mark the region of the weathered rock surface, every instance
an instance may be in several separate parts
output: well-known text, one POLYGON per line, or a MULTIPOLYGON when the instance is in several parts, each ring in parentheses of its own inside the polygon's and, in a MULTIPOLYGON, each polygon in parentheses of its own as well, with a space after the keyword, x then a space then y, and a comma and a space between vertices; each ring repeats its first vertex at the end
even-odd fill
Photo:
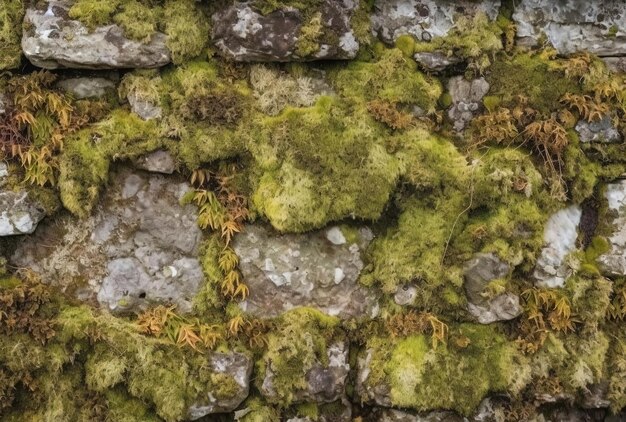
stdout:
POLYGON ((319 23, 313 31, 325 34, 324 40, 332 39, 332 42, 319 41, 316 51, 300 48, 303 37, 302 28, 312 22, 304 22, 302 14, 299 10, 289 7, 277 10, 264 16, 248 2, 234 3, 213 15, 213 41, 222 54, 237 61, 281 61, 331 59, 350 59, 355 57, 359 49, 359 44, 351 28, 350 20, 359 2, 349 0, 340 2, 324 0, 319 7, 319 23))
POLYGON ((167 179, 163 176, 135 173, 123 168, 112 179, 111 186, 94 216, 79 222, 69 217, 57 219, 56 224, 48 225, 22 241, 11 259, 16 265, 29 267, 43 275, 45 279, 66 289, 74 290, 84 300, 97 298, 99 303, 113 311, 138 311, 153 303, 174 303, 183 312, 190 310, 192 297, 199 288, 204 278, 197 256, 202 235, 196 224, 196 210, 192 205, 181 206, 178 201, 190 187, 179 179, 167 179))
POLYGON ((42 207, 30 197, 27 191, 21 190, 15 191, 10 189, 6 186, 6 177, 9 176, 9 169, 6 163, 0 161, 0 237, 5 236, 28 234, 33 233, 38 224, 44 217, 45 213, 42 207))
POLYGON ((464 273, 465 281, 464 286, 468 302, 468 311, 482 324, 487 324, 499 321, 510 320, 517 317, 522 313, 522 309, 519 303, 519 297, 513 293, 507 292, 502 293, 492 298, 485 297, 485 292, 490 282, 506 277, 510 271, 510 266, 506 263, 502 261, 493 253, 481 253, 475 255, 473 259, 469 260, 464 267, 464 273))
POLYGON ((210 414, 217 413, 230 412, 236 409, 247 397, 249 393, 249 384, 252 371, 253 363, 248 357, 240 353, 213 353, 209 359, 210 368, 213 373, 220 374, 225 374, 231 377, 237 383, 237 388, 229 398, 220 400, 215 398, 211 391, 207 391, 202 399, 198 399, 198 401, 189 408, 188 413, 189 420, 196 420, 210 414))
POLYGON ((246 311, 261 316, 275 316, 290 309, 300 306, 314 307, 330 315, 343 317, 372 316, 377 312, 376 299, 372 292, 358 284, 357 279, 363 267, 360 253, 374 237, 368 228, 360 228, 353 237, 348 236, 337 226, 301 235, 280 235, 270 229, 256 225, 247 227, 242 233, 235 236, 233 247, 240 259, 240 268, 250 291, 250 297, 242 305, 246 311))
MULTIPOLYGON (((328 364, 324 365, 318 362, 312 368, 308 370, 305 377, 306 381, 306 388, 293 391, 293 402, 299 403, 308 402, 328 403, 340 399, 345 393, 346 381, 350 368, 348 362, 348 346, 347 342, 337 342, 328 346, 327 353, 328 364)), ((271 363, 271 361, 266 370, 262 385, 260 390, 263 395, 271 400, 279 399, 273 386, 274 374, 271 363)))
POLYGON ((176 169, 176 163, 170 152, 163 150, 158 150, 140 157, 134 163, 137 168, 151 172, 166 174, 172 174, 176 169))
POLYGON ((572 271, 567 261, 567 256, 576 250, 576 242, 578 235, 577 229, 581 219, 582 211, 578 205, 573 205, 557 212, 550 217, 544 229, 544 246, 538 259, 533 275, 538 286, 550 288, 562 287, 572 271))
POLYGON ((473 118, 482 108, 481 100, 488 92, 490 88, 489 84, 484 78, 480 78, 469 81, 462 76, 457 76, 450 79, 448 86, 448 91, 452 99, 452 105, 448 111, 448 116, 453 122, 454 129, 461 132, 473 118))
POLYGON ((489 0, 477 2, 469 0, 456 1, 452 0, 376 0, 372 20, 373 30, 382 41, 391 44, 402 35, 413 35, 417 40, 429 41, 436 37, 446 36, 459 16, 471 17, 480 12, 485 14, 492 20, 496 18, 500 9, 500 0, 489 0))
POLYGON ((109 79, 96 77, 93 78, 89 77, 79 77, 73 78, 64 79, 58 82, 57 86, 63 90, 72 94, 76 99, 95 98, 101 97, 116 89, 116 83, 109 79))
POLYGON ((561 54, 569 54, 581 51, 586 51, 601 56, 618 56, 626 54, 626 3, 619 1, 590 1, 582 0, 560 1, 556 2, 551 0, 525 0, 516 5, 513 19, 517 26, 518 44, 532 46, 536 45, 544 33, 549 41, 561 54))
POLYGON ((575 129, 579 136, 581 142, 585 143, 592 142, 599 142, 610 143, 619 142, 622 137, 618 129, 614 126, 611 118, 609 115, 605 115, 602 119, 590 123, 584 120, 579 121, 576 125, 575 129))
POLYGON ((433 72, 440 72, 452 66, 463 62, 463 59, 453 56, 448 56, 444 53, 435 51, 436 52, 419 52, 413 55, 414 58, 422 67, 428 71, 433 72))
POLYGON ((47 9, 28 8, 25 17, 25 28, 22 40, 22 49, 25 55, 35 66, 51 69, 63 67, 70 68, 102 69, 113 68, 153 68, 163 66, 170 62, 170 53, 166 45, 166 35, 156 32, 146 44, 126 38, 121 27, 114 25, 103 26, 91 31, 80 22, 68 18, 68 11, 71 3, 66 0, 48 0, 47 9))
POLYGON ((612 226, 613 230, 608 239, 610 247, 609 251, 598 258, 598 263, 601 270, 605 275, 614 276, 626 275, 626 180, 619 180, 608 185, 606 189, 606 198, 608 202, 608 208, 611 213, 615 213, 616 216, 612 222, 612 226))
POLYGON ((142 98, 136 91, 132 91, 127 94, 127 99, 131 107, 132 111, 144 120, 158 119, 162 117, 162 108, 158 104, 154 104, 152 101, 142 98))

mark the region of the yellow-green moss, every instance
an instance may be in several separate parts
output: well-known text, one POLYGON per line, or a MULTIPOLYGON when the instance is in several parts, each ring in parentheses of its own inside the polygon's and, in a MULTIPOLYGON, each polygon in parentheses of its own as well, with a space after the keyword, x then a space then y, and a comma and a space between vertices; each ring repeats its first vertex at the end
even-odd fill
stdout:
POLYGON ((415 62, 411 59, 407 59, 401 50, 397 49, 383 50, 381 57, 374 63, 354 61, 333 72, 331 78, 339 91, 342 95, 354 101, 367 101, 378 99, 396 103, 401 103, 420 106, 424 111, 433 111, 442 92, 441 85, 438 80, 420 73, 415 62))
POLYGON ((66 142, 65 148, 60 160, 60 170, 59 187, 63 204, 71 212, 79 216, 84 216, 88 214, 98 200, 101 188, 108 179, 108 174, 110 163, 116 160, 135 158, 144 153, 155 150, 162 146, 163 142, 159 137, 155 121, 144 121, 134 114, 118 109, 111 114, 107 119, 90 128, 82 130, 66 142))
POLYGON ((200 55, 205 47, 209 39, 209 19, 204 9, 193 0, 166 0, 164 8, 164 31, 167 36, 166 44, 172 55, 172 60, 174 64, 181 64, 185 61, 200 55))
POLYGON ((560 108, 559 100, 566 93, 580 93, 580 87, 570 79, 566 78, 562 72, 554 69, 554 62, 540 54, 519 54, 512 57, 501 55, 495 60, 490 69, 487 79, 491 86, 489 96, 497 98, 505 108, 514 105, 521 100, 524 104, 544 113, 560 108))
POLYGON ((505 392, 518 372, 521 358, 514 343, 509 341, 492 326, 462 324, 453 328, 456 334, 466 337, 470 343, 464 348, 457 348, 453 345, 440 345, 436 348, 432 348, 429 337, 422 335, 411 336, 404 339, 371 342, 373 355, 371 363, 372 371, 377 371, 376 367, 381 365, 384 375, 383 383, 390 387, 390 399, 394 406, 411 408, 421 411, 440 409, 452 409, 466 415, 471 414, 489 393, 505 392))
POLYGON ((277 323, 277 327, 268 335, 267 348, 262 358, 257 364, 258 375, 257 384, 260 389, 267 371, 272 371, 272 389, 277 394, 268 400, 273 403, 286 407, 293 403, 295 394, 307 388, 306 374, 315 364, 328 365, 327 347, 334 341, 344 341, 343 333, 338 329, 339 319, 328 316, 316 310, 308 308, 298 308, 282 314, 277 323))
POLYGON ((0 70, 19 68, 21 61, 21 47, 20 43, 22 35, 22 21, 24 14, 23 0, 5 0, 0 3, 0 70))
POLYGON ((321 97, 313 108, 288 108, 276 117, 265 117, 258 120, 252 132, 248 134, 248 145, 257 166, 259 176, 252 199, 254 207, 267 217, 274 227, 282 231, 300 232, 324 226, 327 222, 347 218, 377 219, 385 207, 400 172, 399 161, 387 153, 381 142, 381 129, 365 114, 352 114, 337 100, 327 97, 321 97))

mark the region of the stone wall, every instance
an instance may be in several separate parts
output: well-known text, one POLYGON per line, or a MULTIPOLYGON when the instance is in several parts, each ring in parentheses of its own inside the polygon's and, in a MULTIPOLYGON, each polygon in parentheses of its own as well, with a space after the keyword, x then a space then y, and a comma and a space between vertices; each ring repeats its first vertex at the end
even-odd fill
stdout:
POLYGON ((622 1, 472 0, 223 0, 5 0, 0 3, 0 253, 0 421, 176 421, 199 420, 274 421, 619 421, 626 405, 626 61, 626 6, 622 1))

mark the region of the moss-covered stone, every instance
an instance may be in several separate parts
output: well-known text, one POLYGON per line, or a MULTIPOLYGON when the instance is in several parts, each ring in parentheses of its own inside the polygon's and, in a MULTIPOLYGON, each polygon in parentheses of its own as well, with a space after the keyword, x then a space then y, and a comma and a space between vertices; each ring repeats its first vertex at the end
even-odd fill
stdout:
POLYGON ((389 386, 389 398, 392 405, 426 411, 437 409, 453 409, 465 415, 471 414, 477 407, 485 396, 490 392, 507 391, 515 380, 523 360, 514 343, 508 341, 491 326, 462 324, 453 328, 453 334, 462 336, 467 340, 462 348, 451 344, 433 348, 430 343, 430 339, 423 335, 416 335, 397 340, 376 338, 369 341, 367 348, 372 357, 368 367, 371 372, 365 382, 367 388, 374 388, 377 383, 389 386))

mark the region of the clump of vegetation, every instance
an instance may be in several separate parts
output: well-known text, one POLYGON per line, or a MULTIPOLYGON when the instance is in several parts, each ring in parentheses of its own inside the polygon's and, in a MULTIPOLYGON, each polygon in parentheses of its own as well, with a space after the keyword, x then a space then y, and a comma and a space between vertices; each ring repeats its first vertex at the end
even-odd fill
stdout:
POLYGON ((0 70, 19 68, 21 61, 21 47, 20 43, 22 34, 22 24, 24 13, 24 8, 22 0, 8 0, 0 3, 0 70))
POLYGON ((463 340, 442 345, 436 348, 429 346, 428 338, 424 335, 412 335, 406 338, 394 339, 376 337, 369 340, 367 346, 372 353, 369 376, 365 381, 365 388, 372 388, 381 383, 389 387, 389 397, 393 406, 412 408, 421 411, 436 409, 452 409, 466 415, 471 414, 479 404, 487 392, 505 391, 510 390, 522 365, 521 357, 514 344, 510 342, 492 326, 461 324, 451 328, 451 333, 463 340))
POLYGON ((39 186, 56 185, 58 174, 58 155, 63 149, 65 137, 103 115, 109 106, 101 101, 72 101, 70 97, 53 88, 57 76, 45 70, 10 79, 7 84, 7 91, 11 106, 0 118, 0 158, 17 160, 23 169, 25 182, 39 186))
POLYGON ((385 150, 380 137, 381 131, 366 113, 352 113, 338 100, 322 96, 312 108, 288 108, 278 116, 259 119, 247 138, 247 143, 260 175, 255 185, 252 201, 254 207, 268 218, 274 227, 281 231, 301 232, 324 226, 327 222, 349 217, 375 220, 380 216, 396 183, 400 170, 399 162, 385 150))
POLYGON ((250 82, 254 90, 254 95, 257 100, 258 107, 265 113, 272 116, 276 115, 288 105, 295 107, 303 107, 312 106, 318 96, 313 91, 311 79, 305 76, 293 77, 287 74, 283 74, 276 69, 265 65, 256 64, 252 66, 250 70, 250 82))
POLYGON ((345 341, 344 333, 338 328, 340 321, 336 318, 328 316, 316 310, 305 308, 299 308, 282 314, 276 323, 276 328, 268 334, 266 351, 257 364, 259 376, 257 380, 258 388, 263 389, 264 378, 269 375, 272 381, 271 388, 274 393, 269 401, 284 407, 288 406, 295 402, 296 394, 306 391, 307 385, 306 374, 315 365, 329 366, 327 348, 337 342, 345 341))
POLYGON ((449 327, 434 315, 430 313, 419 313, 412 310, 405 313, 399 313, 394 315, 386 321, 386 326, 390 334, 395 337, 407 337, 411 335, 430 333, 432 338, 432 347, 436 349, 439 343, 447 343, 449 327))
POLYGON ((361 102, 366 101, 379 100, 408 105, 415 105, 427 112, 433 112, 436 107, 436 103, 442 92, 441 84, 435 79, 417 71, 417 65, 413 59, 405 57, 400 49, 388 49, 383 51, 378 60, 372 63, 366 62, 354 61, 332 73, 331 78, 341 95, 352 101, 361 102))
POLYGON ((191 201, 199 207, 198 224, 201 229, 209 228, 220 233, 220 239, 223 246, 218 259, 219 272, 223 273, 223 278, 220 283, 221 293, 225 296, 235 299, 245 300, 249 293, 248 287, 243 283, 242 276, 237 268, 239 261, 236 254, 230 245, 233 236, 243 230, 243 224, 249 215, 247 200, 245 196, 237 192, 231 181, 235 176, 236 166, 230 168, 231 175, 219 174, 213 174, 208 171, 200 169, 193 172, 191 182, 199 187, 193 194, 191 201))

